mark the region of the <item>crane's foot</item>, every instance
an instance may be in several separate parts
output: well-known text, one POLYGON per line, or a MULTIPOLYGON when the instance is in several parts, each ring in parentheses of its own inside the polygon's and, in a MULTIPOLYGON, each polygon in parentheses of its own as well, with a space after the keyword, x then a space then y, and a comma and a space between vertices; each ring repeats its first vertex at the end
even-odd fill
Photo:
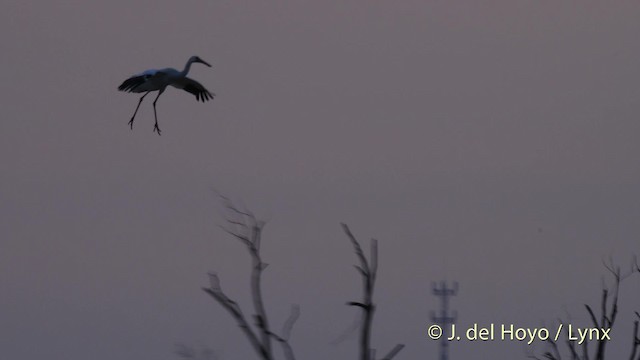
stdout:
POLYGON ((158 133, 159 137, 161 135, 161 131, 157 123, 154 126, 154 127, 153 131, 158 133))
POLYGON ((134 118, 133 118, 128 122, 128 126, 129 124, 131 131, 133 127, 133 124, 134 118))

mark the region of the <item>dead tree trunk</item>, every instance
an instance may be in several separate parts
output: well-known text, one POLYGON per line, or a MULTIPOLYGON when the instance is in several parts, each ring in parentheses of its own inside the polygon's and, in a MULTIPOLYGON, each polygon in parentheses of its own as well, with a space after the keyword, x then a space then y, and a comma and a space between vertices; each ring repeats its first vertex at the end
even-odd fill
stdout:
POLYGON ((281 343, 286 360, 295 360, 293 350, 289 342, 289 337, 293 326, 299 315, 299 307, 294 305, 291 310, 291 314, 283 326, 282 335, 278 335, 271 330, 264 304, 261 286, 262 272, 266 269, 267 265, 262 259, 260 252, 261 235, 264 223, 256 218, 250 211, 238 209, 227 197, 221 197, 228 212, 227 225, 223 230, 238 240, 247 247, 252 260, 251 287, 251 292, 255 314, 253 315, 254 323, 252 327, 237 303, 226 295, 221 288, 218 276, 214 273, 210 273, 210 286, 202 289, 213 298, 232 315, 254 349, 262 360, 273 360, 272 338, 281 343))
MULTIPOLYGON (((375 349, 371 348, 370 342, 373 319, 375 308, 373 301, 373 294, 377 272, 378 258, 377 240, 372 238, 369 259, 366 258, 359 243, 346 224, 343 223, 342 226, 345 233, 351 242, 361 265, 354 265, 363 279, 363 300, 360 302, 354 301, 346 303, 351 306, 361 307, 363 314, 360 330, 360 360, 375 360, 375 349)), ((403 344, 398 344, 388 353, 381 360, 391 360, 395 355, 401 351, 404 346, 403 344)))

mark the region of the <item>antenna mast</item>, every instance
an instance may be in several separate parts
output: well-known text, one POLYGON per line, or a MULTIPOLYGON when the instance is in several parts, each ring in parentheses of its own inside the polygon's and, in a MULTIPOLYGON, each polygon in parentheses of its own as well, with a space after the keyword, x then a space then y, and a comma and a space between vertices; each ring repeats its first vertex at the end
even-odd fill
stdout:
POLYGON ((448 360, 448 351, 449 341, 448 341, 450 325, 455 324, 457 317, 457 312, 454 311, 453 315, 449 315, 449 298, 457 295, 458 289, 458 283, 455 281, 452 288, 448 288, 445 281, 441 281, 439 285, 435 283, 432 284, 433 291, 433 295, 437 296, 441 298, 441 307, 440 314, 438 317, 433 310, 431 313, 431 317, 433 322, 441 326, 442 330, 442 334, 440 346, 440 360, 448 360))

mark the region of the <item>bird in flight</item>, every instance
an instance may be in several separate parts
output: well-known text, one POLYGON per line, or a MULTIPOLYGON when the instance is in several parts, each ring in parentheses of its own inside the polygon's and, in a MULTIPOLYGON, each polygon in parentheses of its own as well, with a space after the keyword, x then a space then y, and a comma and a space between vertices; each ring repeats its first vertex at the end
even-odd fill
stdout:
POLYGON ((165 91, 166 87, 170 85, 176 88, 184 90, 194 95, 197 101, 204 102, 213 98, 215 94, 210 93, 205 87, 193 79, 186 77, 193 63, 201 63, 211 68, 211 65, 197 56, 192 56, 187 62, 183 70, 179 71, 173 68, 157 69, 151 69, 132 76, 123 82, 118 88, 119 91, 138 93, 145 93, 139 100, 137 106, 131 119, 128 123, 132 130, 135 117, 142 101, 151 91, 158 91, 158 94, 153 103, 155 122, 153 131, 160 135, 160 129, 158 123, 156 109, 156 103, 161 94, 165 91))

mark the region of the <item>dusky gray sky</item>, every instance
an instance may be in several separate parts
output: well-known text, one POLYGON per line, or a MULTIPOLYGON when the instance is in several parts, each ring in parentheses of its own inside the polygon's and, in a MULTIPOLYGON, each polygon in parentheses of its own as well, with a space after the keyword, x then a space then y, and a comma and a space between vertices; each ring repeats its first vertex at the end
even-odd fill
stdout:
MULTIPOLYGON (((430 311, 440 306, 431 293, 432 280, 459 280, 461 292, 453 301, 461 325, 503 323, 535 328, 570 312, 573 323, 588 325, 582 303, 598 304, 607 256, 624 266, 639 252, 640 178, 639 3, 631 1, 398 1, 105 1, 6 1, 0 14, 1 74, 0 180, 0 351, 6 359, 177 359, 172 350, 175 342, 212 347, 226 360, 255 358, 232 318, 201 291, 208 271, 217 271, 227 292, 249 312, 248 256, 242 246, 217 228, 223 221, 213 187, 268 220, 263 242, 264 259, 270 264, 264 279, 266 302, 274 325, 284 322, 291 302, 303 307, 291 341, 300 359, 344 359, 356 356, 357 335, 333 346, 331 342, 354 320, 356 310, 344 304, 359 297, 361 282, 352 266, 357 261, 338 223, 346 222, 365 245, 371 236, 380 240, 380 265, 373 344, 381 353, 400 341, 407 345, 397 359, 436 358, 437 344, 426 337, 430 311), (192 95, 169 88, 157 103, 162 136, 154 135, 151 95, 143 103, 132 132, 127 125, 139 96, 116 91, 117 86, 130 75, 149 68, 181 67, 195 53, 214 66, 193 65, 190 75, 218 95, 212 103, 197 103, 192 95)), ((520 342, 453 343, 451 358, 524 358, 526 346, 520 342)), ((632 310, 638 310, 639 282, 634 278, 623 284, 619 325, 613 332, 613 354, 628 354, 632 310)))

